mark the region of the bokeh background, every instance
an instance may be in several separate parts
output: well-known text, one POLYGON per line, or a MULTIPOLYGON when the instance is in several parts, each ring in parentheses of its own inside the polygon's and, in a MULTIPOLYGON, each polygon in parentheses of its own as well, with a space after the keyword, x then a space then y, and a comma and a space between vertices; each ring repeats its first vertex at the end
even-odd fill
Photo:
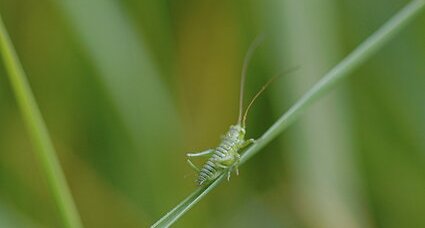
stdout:
MULTIPOLYGON (((0 0, 0 11, 26 72, 58 153, 78 208, 86 227, 148 227, 195 189, 195 175, 185 162, 185 154, 216 146, 220 137, 237 118, 238 88, 242 63, 246 50, 258 34, 266 33, 266 39, 256 52, 249 68, 245 96, 247 100, 275 73, 299 65, 299 70, 279 80, 258 100, 248 118, 247 136, 257 138, 314 83, 362 41, 409 1, 401 0, 327 0, 313 1, 287 0, 241 1, 194 0, 182 1, 158 0, 0 0)), ((425 15, 420 15, 388 45, 328 95, 310 108, 299 121, 240 169, 241 175, 221 185, 176 223, 174 227, 371 227, 425 227, 425 15)), ((0 227, 61 227, 59 215, 46 184, 5 73, 2 62, 0 68, 0 227)))

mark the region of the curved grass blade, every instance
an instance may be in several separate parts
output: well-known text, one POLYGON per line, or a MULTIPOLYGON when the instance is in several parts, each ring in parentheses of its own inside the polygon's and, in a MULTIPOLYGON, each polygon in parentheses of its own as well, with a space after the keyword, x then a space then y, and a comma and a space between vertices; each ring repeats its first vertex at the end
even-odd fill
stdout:
MULTIPOLYGON (((417 15, 425 8, 425 0, 416 0, 411 2, 390 19, 379 29, 362 43, 352 52, 337 65, 332 69, 306 93, 284 114, 257 140, 255 144, 248 149, 241 157, 241 165, 247 161, 275 138, 300 117, 303 112, 315 102, 333 89, 339 81, 346 77, 359 66, 367 60, 392 38, 417 15)), ((226 178, 222 175, 210 185, 206 187, 199 188, 183 201, 159 220, 151 227, 168 227, 172 224, 204 197, 220 183, 226 178)))
POLYGON ((60 212, 64 227, 75 228, 82 227, 81 221, 63 172, 58 159, 46 126, 43 119, 40 111, 33 95, 23 69, 11 42, 2 20, 0 16, 0 49, 10 81, 25 122, 27 126, 31 139, 35 147, 37 158, 43 171, 46 176, 50 190, 52 191, 54 199, 60 212))

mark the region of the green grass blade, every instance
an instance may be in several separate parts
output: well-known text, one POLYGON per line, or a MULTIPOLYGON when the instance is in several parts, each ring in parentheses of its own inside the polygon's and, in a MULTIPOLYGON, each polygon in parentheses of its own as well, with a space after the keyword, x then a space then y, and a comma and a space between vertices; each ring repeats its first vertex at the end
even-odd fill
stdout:
MULTIPOLYGON (((316 227, 349 227, 354 228, 369 227, 363 193, 358 167, 356 163, 354 145, 350 115, 347 115, 352 105, 345 87, 333 92, 318 104, 308 110, 286 136, 281 148, 285 163, 289 165, 287 169, 291 180, 291 197, 295 205, 303 205, 303 211, 308 211, 308 213, 301 212, 297 218, 300 223, 310 224, 313 220, 316 227), (326 209, 322 210, 325 204, 326 209)), ((285 96, 292 97, 296 94, 303 94, 310 82, 319 80, 322 75, 316 72, 323 73, 335 64, 335 60, 341 58, 341 37, 337 30, 340 16, 337 5, 338 0, 326 0, 311 2, 292 0, 276 2, 272 5, 273 9, 279 9, 280 14, 275 13, 270 15, 270 20, 275 20, 283 22, 277 26, 286 42, 276 45, 282 47, 280 52, 287 65, 298 65, 302 66, 299 74, 303 77, 291 77, 284 81, 280 81, 277 89, 286 90, 285 96), (314 21, 316 29, 312 29, 310 23, 314 21)), ((282 96, 275 93, 274 105, 279 110, 282 105, 282 96)))
POLYGON ((150 227, 167 227, 174 223, 176 221, 195 205, 198 202, 211 191, 220 183, 225 179, 225 175, 222 175, 210 184, 208 186, 200 187, 190 195, 181 202, 174 208, 159 220, 153 225, 150 227))
POLYGON ((48 131, 27 80, 23 69, 20 63, 1 18, 0 19, 0 49, 10 81, 25 122, 28 128, 31 139, 34 144, 38 159, 45 175, 46 175, 49 187, 53 193, 55 201, 60 212, 64 227, 77 228, 82 226, 82 224, 64 175, 52 144, 48 131))
MULTIPOLYGON (((281 133, 289 126, 300 117, 303 112, 316 101, 332 90, 339 81, 346 77, 355 69, 367 60, 392 38, 420 12, 424 9, 425 4, 425 0, 417 0, 410 3, 389 20, 379 29, 361 44, 350 54, 331 70, 293 105, 290 109, 275 122, 257 141, 257 142, 244 153, 241 158, 241 165, 257 153, 281 133)), ((220 183, 225 179, 223 175, 208 186, 203 188, 199 188, 183 201, 159 220, 151 227, 168 227, 171 225, 205 196, 220 183)))
POLYGON ((156 164, 161 163, 164 167, 173 162, 168 155, 178 146, 179 124, 178 114, 173 104, 171 96, 157 64, 153 59, 144 35, 139 34, 136 29, 137 24, 131 21, 124 11, 124 3, 119 1, 105 0, 86 1, 82 0, 62 0, 60 1, 51 1, 57 4, 74 30, 77 41, 83 46, 86 53, 99 75, 99 82, 104 85, 126 128, 130 134, 130 138, 136 147, 137 153, 129 152, 119 154, 130 158, 132 162, 125 166, 133 172, 134 176, 127 176, 122 181, 127 183, 119 186, 122 191, 129 195, 133 202, 151 214, 157 214, 158 210, 156 203, 162 201, 172 201, 173 195, 164 186, 173 186, 173 181, 166 181, 161 176, 160 167, 156 164), (158 143, 158 138, 169 139, 167 143, 158 143), (144 186, 162 186, 153 192, 153 188, 144 186), (136 173, 144 173, 142 178, 136 173), (101 21, 102 26, 98 26, 101 21))

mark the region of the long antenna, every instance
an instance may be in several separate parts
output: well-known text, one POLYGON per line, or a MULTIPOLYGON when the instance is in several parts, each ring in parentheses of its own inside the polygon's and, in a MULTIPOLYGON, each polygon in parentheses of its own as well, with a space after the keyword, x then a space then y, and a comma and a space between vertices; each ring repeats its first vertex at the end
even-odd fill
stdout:
POLYGON ((241 74, 240 89, 239 104, 239 108, 238 125, 240 125, 242 120, 243 107, 244 87, 246 76, 246 72, 250 61, 255 50, 261 43, 264 39, 264 34, 259 34, 256 38, 252 43, 250 46, 244 59, 243 66, 241 74))
POLYGON ((299 69, 299 67, 297 66, 295 67, 294 67, 284 71, 277 74, 266 82, 263 86, 252 99, 244 113, 242 123, 242 128, 245 128, 246 126, 246 118, 249 111, 254 102, 267 88, 272 82, 281 77, 295 71, 299 69))

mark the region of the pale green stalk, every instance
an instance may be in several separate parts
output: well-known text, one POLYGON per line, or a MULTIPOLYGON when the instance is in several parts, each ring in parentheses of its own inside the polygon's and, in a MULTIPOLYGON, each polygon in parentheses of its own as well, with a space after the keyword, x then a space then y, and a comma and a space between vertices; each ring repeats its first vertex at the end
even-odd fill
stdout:
MULTIPOLYGON (((244 153, 241 158, 241 165, 248 160, 274 139, 295 121, 299 118, 303 112, 315 102, 333 89, 339 81, 346 77, 355 69, 367 60, 392 38, 417 15, 424 9, 425 4, 425 0, 416 0, 411 2, 401 10, 373 34, 356 48, 356 49, 331 70, 293 105, 290 109, 275 122, 257 141, 257 142, 244 153)), ((159 220, 151 227, 168 227, 184 214, 226 178, 222 175, 208 186, 199 188, 159 220)))
POLYGON ((75 228, 83 227, 64 175, 54 149, 47 129, 41 114, 31 90, 24 71, 18 58, 1 18, 0 16, 0 51, 3 57, 4 63, 15 95, 26 125, 29 131, 29 134, 34 144, 38 161, 47 179, 49 187, 52 192, 61 216, 64 227, 75 228))
MULTIPOLYGON (((289 149, 284 152, 292 182, 292 196, 296 205, 302 204, 302 210, 296 210, 300 214, 299 219, 308 226, 317 227, 337 228, 341 227, 362 228, 368 227, 361 192, 356 190, 362 189, 361 183, 357 178, 357 172, 353 157, 353 148, 350 134, 350 122, 346 118, 349 111, 347 106, 349 102, 346 95, 346 90, 340 88, 325 99, 320 101, 320 105, 315 105, 307 111, 288 136, 290 143, 289 149)), ((271 18, 282 21, 283 25, 277 28, 283 31, 285 42, 280 44, 282 57, 290 65, 296 64, 302 66, 301 73, 302 77, 291 77, 284 81, 280 81, 281 89, 287 90, 287 94, 301 94, 306 91, 306 86, 309 82, 319 80, 322 75, 317 73, 329 69, 341 55, 339 36, 337 32, 338 14, 336 0, 307 1, 293 0, 274 2, 272 7, 276 7, 282 13, 271 18), (313 21, 316 28, 310 28, 313 21)), ((282 105, 281 95, 276 94, 274 102, 278 108, 282 105)), ((284 140, 287 147, 288 140, 284 140)))

